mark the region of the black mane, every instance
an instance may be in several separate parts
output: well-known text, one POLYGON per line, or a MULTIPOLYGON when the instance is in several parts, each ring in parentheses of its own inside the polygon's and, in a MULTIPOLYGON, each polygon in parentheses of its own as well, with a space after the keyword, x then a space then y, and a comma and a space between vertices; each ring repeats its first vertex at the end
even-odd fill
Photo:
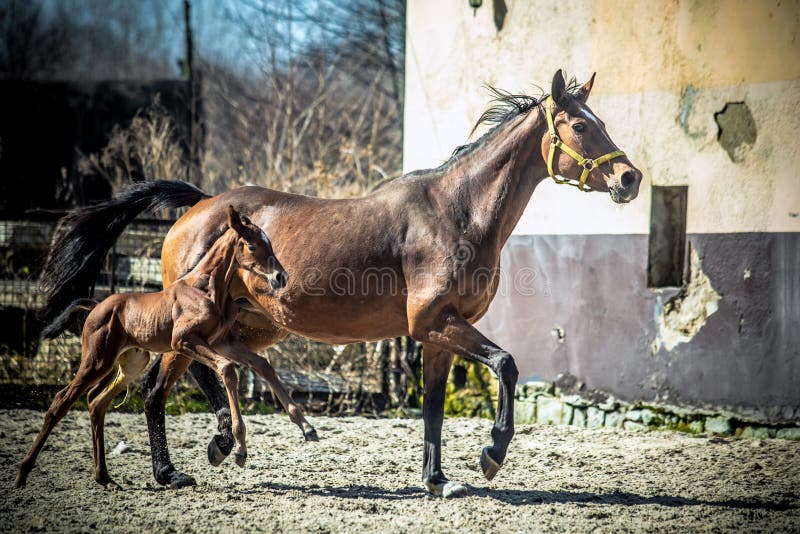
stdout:
MULTIPOLYGON (((482 124, 492 126, 492 128, 475 141, 457 146, 449 158, 436 169, 415 170, 403 176, 384 180, 375 185, 373 190, 378 189, 388 183, 400 178, 426 175, 433 170, 439 171, 448 167, 460 157, 470 152, 487 141, 503 125, 517 116, 524 114, 541 104, 550 95, 539 88, 541 92, 540 96, 536 97, 524 94, 514 94, 487 84, 484 86, 492 97, 489 105, 479 118, 469 133, 470 138, 482 124)), ((577 96, 581 86, 573 76, 566 83, 566 94, 570 97, 577 96)))
MULTIPOLYGON (((528 111, 542 103, 550 95, 543 92, 538 98, 524 94, 514 94, 487 84, 486 88, 492 97, 489 106, 482 114, 468 135, 472 136, 479 126, 483 124, 498 126, 528 111)), ((569 96, 576 96, 581 87, 573 76, 567 83, 566 91, 569 96)))

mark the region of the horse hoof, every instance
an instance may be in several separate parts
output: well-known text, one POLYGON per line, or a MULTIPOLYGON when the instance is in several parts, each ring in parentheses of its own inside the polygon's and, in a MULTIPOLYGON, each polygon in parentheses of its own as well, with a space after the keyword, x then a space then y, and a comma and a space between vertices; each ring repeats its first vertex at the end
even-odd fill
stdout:
POLYGON ((188 475, 175 471, 170 476, 169 481, 165 485, 174 490, 182 488, 196 485, 196 482, 194 478, 188 475))
POLYGON ((489 453, 490 447, 485 447, 482 451, 480 459, 480 464, 485 478, 489 481, 491 481, 500 469, 501 465, 492 458, 489 453))
POLYGON ((225 453, 218 442, 219 436, 214 436, 210 442, 207 451, 208 455, 208 459, 211 465, 215 467, 219 466, 225 459, 230 453, 230 449, 225 453))
POLYGON ((234 453, 234 458, 235 462, 238 466, 243 468, 244 467, 246 463, 247 455, 246 453, 242 454, 243 453, 234 453))
POLYGON ((469 488, 465 485, 450 481, 438 483, 425 482, 425 486, 427 490, 431 495, 438 496, 445 498, 457 498, 469 495, 469 488))
POLYGON ((312 427, 309 431, 304 431, 304 435, 305 441, 310 442, 315 442, 319 441, 319 439, 316 430, 312 427))
POLYGON ((15 481, 15 488, 21 488, 25 486, 26 485, 26 481, 27 475, 23 475, 22 473, 19 473, 15 481))

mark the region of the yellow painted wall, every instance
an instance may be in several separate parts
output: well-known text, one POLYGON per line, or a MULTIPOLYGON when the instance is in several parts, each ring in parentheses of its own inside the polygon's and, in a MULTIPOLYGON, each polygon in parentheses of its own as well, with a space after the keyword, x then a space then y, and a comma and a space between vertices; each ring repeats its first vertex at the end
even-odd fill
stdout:
MULTIPOLYGON (((800 79, 800 40, 797 35, 800 24, 800 8, 797 2, 756 0, 701 0, 674 2, 638 0, 596 0, 592 7, 590 68, 603 73, 606 83, 597 89, 604 93, 621 93, 680 90, 688 84, 703 88, 800 79)), ((525 2, 515 2, 521 7, 525 2)))
POLYGON ((564 68, 583 80, 597 70, 597 80, 589 104, 606 123, 613 139, 646 174, 640 198, 626 206, 613 205, 605 194, 588 195, 546 181, 537 190, 515 233, 647 233, 649 225, 649 185, 689 185, 688 232, 800 231, 800 72, 800 2, 719 0, 715 1, 506 0, 508 11, 502 31, 495 30, 490 0, 474 14, 465 0, 408 0, 404 167, 407 171, 439 165, 465 137, 489 99, 481 86, 485 82, 510 90, 537 94, 536 83, 547 89, 555 69, 564 68), (729 102, 745 102, 753 114, 757 131, 755 143, 741 151, 741 161, 733 162, 717 140, 718 129, 713 116, 729 102))

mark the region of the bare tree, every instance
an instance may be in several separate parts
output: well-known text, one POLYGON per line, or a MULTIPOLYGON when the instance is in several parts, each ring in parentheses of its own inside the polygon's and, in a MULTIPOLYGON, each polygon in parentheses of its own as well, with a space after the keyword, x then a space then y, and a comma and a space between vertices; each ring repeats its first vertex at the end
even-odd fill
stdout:
POLYGON ((248 76, 233 76, 231 70, 205 57, 204 96, 208 133, 205 173, 212 183, 255 183, 279 189, 324 196, 348 196, 361 194, 382 178, 398 173, 401 169, 404 2, 396 0, 355 1, 344 7, 326 0, 301 3, 246 0, 226 16, 249 40, 248 60, 252 70, 248 76))
POLYGON ((37 2, 22 0, 6 0, 0 4, 0 77, 13 80, 24 80, 39 79, 55 73, 69 57, 74 43, 69 31, 69 21, 59 15, 47 21, 42 14, 42 6, 37 2))

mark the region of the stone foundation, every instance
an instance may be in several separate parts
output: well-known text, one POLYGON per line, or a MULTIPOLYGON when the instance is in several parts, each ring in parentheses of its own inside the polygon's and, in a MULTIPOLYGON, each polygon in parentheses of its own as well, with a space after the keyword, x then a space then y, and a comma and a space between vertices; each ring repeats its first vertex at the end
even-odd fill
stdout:
POLYGON ((776 438, 800 440, 800 426, 796 423, 770 424, 758 419, 757 415, 751 416, 721 410, 717 411, 647 403, 628 403, 596 392, 574 393, 556 386, 558 382, 534 381, 518 385, 515 397, 515 422, 578 426, 582 428, 623 428, 627 430, 673 430, 695 434, 735 436, 745 438, 776 438))

